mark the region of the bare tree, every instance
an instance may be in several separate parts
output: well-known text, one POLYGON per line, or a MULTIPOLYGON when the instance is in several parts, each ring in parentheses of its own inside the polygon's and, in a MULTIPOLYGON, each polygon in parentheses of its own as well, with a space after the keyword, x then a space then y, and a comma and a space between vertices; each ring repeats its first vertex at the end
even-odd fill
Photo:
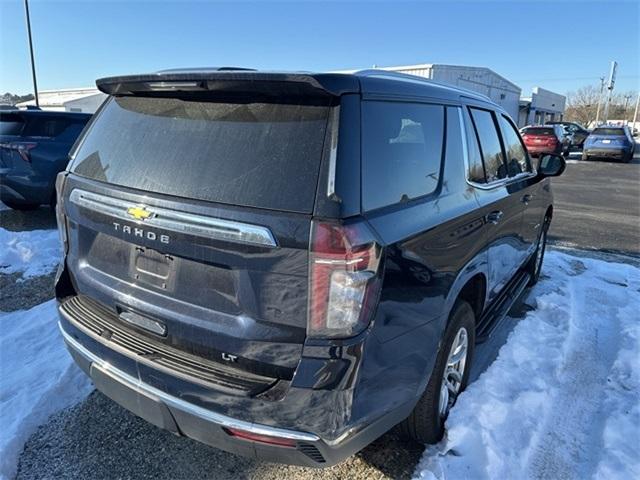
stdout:
MULTIPOLYGON (((598 102, 601 101, 600 87, 593 85, 587 85, 567 94, 567 105, 565 115, 565 119, 569 121, 575 121, 583 125, 587 126, 596 119, 596 115, 598 107, 598 102)), ((604 101, 604 93, 601 100, 604 101)))

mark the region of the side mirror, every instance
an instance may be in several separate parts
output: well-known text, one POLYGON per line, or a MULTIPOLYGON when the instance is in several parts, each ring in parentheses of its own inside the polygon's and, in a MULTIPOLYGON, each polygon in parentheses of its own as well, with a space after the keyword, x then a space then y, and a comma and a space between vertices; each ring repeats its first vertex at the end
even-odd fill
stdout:
POLYGON ((538 173, 543 177, 550 177, 557 176, 561 175, 564 171, 566 167, 566 163, 565 159, 561 156, 556 154, 545 154, 540 157, 539 164, 538 173))

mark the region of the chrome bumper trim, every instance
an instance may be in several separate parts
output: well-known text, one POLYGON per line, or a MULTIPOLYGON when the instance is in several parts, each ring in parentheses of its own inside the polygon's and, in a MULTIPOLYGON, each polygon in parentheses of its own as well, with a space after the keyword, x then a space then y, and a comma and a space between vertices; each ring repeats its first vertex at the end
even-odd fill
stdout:
POLYGON ((125 385, 159 399, 169 406, 223 427, 234 428, 257 434, 308 442, 315 442, 320 441, 320 437, 310 433, 300 432, 262 425, 235 419, 209 410, 185 401, 156 388, 114 367, 94 354, 67 333, 60 322, 57 323, 67 346, 75 351, 104 371, 125 385))

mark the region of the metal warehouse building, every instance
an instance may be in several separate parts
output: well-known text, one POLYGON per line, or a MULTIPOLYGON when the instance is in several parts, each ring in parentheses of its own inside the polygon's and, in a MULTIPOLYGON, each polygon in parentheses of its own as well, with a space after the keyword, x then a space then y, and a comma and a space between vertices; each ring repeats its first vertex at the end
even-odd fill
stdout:
MULTIPOLYGON (((94 87, 83 88, 52 90, 44 90, 39 92, 39 100, 40 106, 43 110, 75 112, 94 113, 106 98, 108 96, 94 87)), ((29 106, 35 106, 35 100, 24 101, 15 105, 20 108, 25 108, 29 106)))
POLYGON ((485 67, 480 67, 434 64, 420 64, 407 66, 387 67, 375 67, 383 70, 399 72, 424 77, 439 82, 457 86, 478 92, 488 97, 501 106, 510 114, 513 119, 518 119, 521 92, 521 88, 490 69, 485 67))

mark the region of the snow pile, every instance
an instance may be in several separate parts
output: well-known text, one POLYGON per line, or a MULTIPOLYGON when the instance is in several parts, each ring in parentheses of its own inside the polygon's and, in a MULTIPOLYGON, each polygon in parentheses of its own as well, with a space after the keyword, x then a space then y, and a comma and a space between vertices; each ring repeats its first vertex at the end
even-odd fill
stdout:
POLYGON ((426 450, 415 475, 416 479, 571 478, 640 478, 640 269, 634 266, 576 257, 552 251, 546 255, 543 275, 547 275, 529 295, 526 302, 537 307, 517 324, 495 361, 460 397, 447 422, 447 434, 442 442, 426 450))
POLYGON ((53 299, 29 310, 0 314, 0 479, 12 478, 15 473, 18 458, 25 442, 39 424, 43 424, 52 413, 72 405, 82 399, 91 391, 92 387, 88 379, 73 362, 65 347, 57 326, 56 304, 53 299))
POLYGON ((61 248, 59 236, 57 230, 11 231, 0 228, 0 273, 7 273, 22 272, 23 278, 47 274, 55 269, 61 258, 61 248))

